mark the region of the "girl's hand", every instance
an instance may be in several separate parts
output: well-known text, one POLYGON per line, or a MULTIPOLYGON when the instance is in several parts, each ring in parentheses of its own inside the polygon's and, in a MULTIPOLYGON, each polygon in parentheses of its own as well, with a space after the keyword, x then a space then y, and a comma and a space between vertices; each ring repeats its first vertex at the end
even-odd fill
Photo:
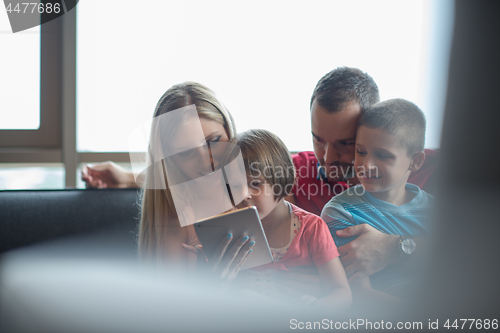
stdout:
POLYGON ((207 259, 201 246, 197 246, 195 247, 183 244, 184 248, 196 254, 197 254, 197 267, 204 268, 211 272, 215 278, 230 282, 232 280, 236 277, 239 271, 252 251, 252 247, 255 245, 255 241, 250 240, 248 236, 242 236, 228 249, 229 245, 233 239, 233 235, 229 232, 221 241, 215 250, 211 258, 207 259))

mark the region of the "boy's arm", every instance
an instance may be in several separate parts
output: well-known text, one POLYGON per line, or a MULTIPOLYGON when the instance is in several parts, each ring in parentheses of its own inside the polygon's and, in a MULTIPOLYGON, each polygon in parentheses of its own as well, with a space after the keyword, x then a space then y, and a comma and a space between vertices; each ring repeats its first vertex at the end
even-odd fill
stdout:
POLYGON ((340 228, 345 228, 345 227, 354 225, 354 219, 351 213, 347 212, 341 202, 335 198, 331 199, 324 207, 321 213, 321 218, 329 225, 339 225, 340 228))
POLYGON ((337 200, 337 198, 334 198, 328 202, 323 209, 321 214, 321 218, 325 221, 328 227, 332 237, 334 239, 335 243, 338 248, 348 243, 356 238, 356 236, 352 237, 338 237, 336 232, 355 225, 356 223, 353 216, 350 212, 346 211, 342 203, 337 200))

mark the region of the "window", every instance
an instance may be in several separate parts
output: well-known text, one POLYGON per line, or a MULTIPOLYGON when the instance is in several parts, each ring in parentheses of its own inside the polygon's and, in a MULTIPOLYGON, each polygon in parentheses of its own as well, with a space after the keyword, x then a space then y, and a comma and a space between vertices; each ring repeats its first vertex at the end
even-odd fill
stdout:
POLYGON ((39 128, 40 122, 40 92, 40 28, 39 26, 17 34, 12 34, 9 20, 6 11, 0 9, 0 35, 2 39, 2 51, 0 54, 0 61, 2 65, 0 68, 0 75, 3 79, 0 82, 0 129, 28 129, 35 130, 39 128))
POLYGON ((64 188, 64 165, 60 163, 31 164, 25 163, 20 164, 0 164, 0 189, 53 189, 64 188))
MULTIPOLYGON (((14 168, 18 168, 27 180, 29 174, 36 171, 25 167, 41 167, 46 171, 63 162, 62 175, 66 175, 66 183, 68 183, 68 174, 63 171, 71 167, 68 162, 72 155, 69 148, 63 159, 63 149, 68 148, 68 144, 63 147, 62 137, 62 109, 63 101, 69 101, 62 95, 71 96, 70 84, 62 84, 71 74, 71 58, 67 55, 72 48, 65 46, 66 56, 62 45, 70 45, 71 28, 63 37, 62 21, 71 22, 71 14, 42 25, 18 33, 12 34, 6 13, 1 12, 1 44, 7 46, 2 54, 3 65, 1 71, 3 85, 0 94, 0 119, 3 124, 0 130, 0 179, 10 178, 9 173, 14 168), (63 62, 64 56, 70 60, 63 62), (62 69, 66 63, 66 72, 62 69)), ((25 183, 26 188, 52 187, 64 185, 64 181, 58 182, 40 183, 40 177, 29 184, 25 183)), ((2 182, 2 188, 19 187, 10 181, 2 182)), ((71 113, 71 107, 66 107, 67 112, 71 113)))
POLYGON ((265 128, 279 135, 292 151, 312 150, 309 123, 309 99, 316 83, 328 70, 345 65, 359 68, 369 73, 379 85, 382 99, 401 97, 415 102, 427 113, 428 123, 427 147, 438 147, 445 90, 447 61, 452 15, 451 2, 411 1, 320 1, 312 3, 291 3, 286 1, 241 3, 221 1, 148 2, 147 15, 137 15, 137 5, 121 5, 99 2, 100 11, 94 11, 96 0, 79 3, 78 31, 78 150, 83 151, 128 151, 128 133, 152 116, 157 100, 173 84, 189 80, 198 81, 215 90, 234 116, 238 131, 254 128, 265 128))
MULTIPOLYGON (((6 13, 0 15, 0 37, 7 52, 2 53, 4 64, 0 74, 5 78, 0 95, 0 163, 64 163, 66 186, 75 186, 78 164, 109 160, 128 162, 128 133, 151 117, 158 98, 173 84, 189 80, 198 81, 215 90, 232 113, 239 131, 251 128, 265 128, 279 135, 292 151, 312 150, 309 122, 309 99, 316 82, 328 71, 339 66, 357 67, 369 73, 379 85, 382 99, 401 97, 415 102, 427 114, 428 126, 426 147, 436 148, 439 144, 447 77, 447 65, 452 27, 453 1, 319 1, 308 3, 279 1, 246 3, 226 1, 185 1, 181 2, 151 1, 143 8, 131 1, 122 1, 118 7, 109 2, 98 2, 99 11, 94 10, 98 0, 86 0, 60 18, 22 33, 11 34, 6 13), (21 46, 12 45, 13 37, 21 46)), ((146 147, 131 147, 140 151, 146 147)))

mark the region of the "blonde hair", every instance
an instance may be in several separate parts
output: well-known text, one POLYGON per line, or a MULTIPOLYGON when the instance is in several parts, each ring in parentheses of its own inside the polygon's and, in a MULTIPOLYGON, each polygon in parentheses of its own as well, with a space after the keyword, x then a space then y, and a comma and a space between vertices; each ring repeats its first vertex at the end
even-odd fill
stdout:
MULTIPOLYGON (((149 167, 146 174, 146 183, 155 184, 160 180, 165 183, 165 189, 157 189, 153 186, 146 186, 142 194, 141 215, 139 228, 138 245, 139 257, 143 260, 156 263, 160 268, 163 264, 165 256, 166 240, 169 227, 180 227, 172 196, 165 173, 165 161, 161 160, 160 167, 149 167)), ((199 116, 208 119, 215 121, 223 125, 230 140, 235 137, 236 131, 232 117, 226 108, 217 98, 212 90, 202 84, 194 82, 185 82, 173 86, 165 92, 158 102, 154 114, 154 118, 163 114, 189 105, 195 105, 199 116)))

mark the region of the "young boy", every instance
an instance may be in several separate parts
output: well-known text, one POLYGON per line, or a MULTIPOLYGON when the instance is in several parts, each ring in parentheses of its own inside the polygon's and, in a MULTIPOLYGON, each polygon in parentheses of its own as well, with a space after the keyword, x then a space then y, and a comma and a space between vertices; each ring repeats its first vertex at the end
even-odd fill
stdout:
MULTIPOLYGON (((425 118, 422 112, 414 103, 401 99, 393 99, 375 104, 362 115, 358 125, 356 140, 356 149, 354 165, 361 185, 355 186, 332 198, 324 207, 321 216, 325 220, 338 247, 355 239, 338 237, 336 231, 351 226, 366 223, 385 233, 402 236, 399 244, 403 260, 408 260, 417 249, 412 237, 426 237, 428 228, 427 223, 433 197, 407 181, 410 173, 419 169, 424 162, 425 118)), ((415 275, 396 266, 390 266, 352 287, 354 298, 363 298, 378 301, 384 299, 390 302, 397 300, 390 296, 402 297, 409 292, 415 281, 415 275)))

